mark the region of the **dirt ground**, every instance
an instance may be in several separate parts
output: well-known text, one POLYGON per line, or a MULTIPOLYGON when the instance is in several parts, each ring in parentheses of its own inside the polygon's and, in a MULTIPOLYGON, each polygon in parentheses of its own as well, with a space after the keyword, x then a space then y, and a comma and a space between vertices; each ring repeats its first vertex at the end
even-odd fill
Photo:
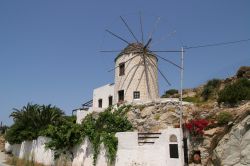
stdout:
POLYGON ((0 166, 10 166, 6 164, 5 163, 5 162, 8 156, 5 154, 4 150, 5 140, 3 136, 1 134, 0 136, 0 166))

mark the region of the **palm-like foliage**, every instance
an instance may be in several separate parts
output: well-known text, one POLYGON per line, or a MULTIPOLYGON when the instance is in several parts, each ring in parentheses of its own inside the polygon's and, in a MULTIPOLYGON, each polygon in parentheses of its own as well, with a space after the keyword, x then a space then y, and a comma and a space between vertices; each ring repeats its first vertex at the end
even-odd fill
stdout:
POLYGON ((38 125, 39 114, 41 110, 40 111, 40 106, 36 104, 33 105, 33 104, 28 103, 27 106, 25 106, 19 110, 20 109, 14 108, 13 110, 15 111, 11 113, 10 117, 12 117, 15 123, 19 123, 24 125, 26 126, 30 126, 37 127, 38 125))
POLYGON ((64 114, 60 109, 54 106, 48 105, 42 105, 42 106, 35 104, 28 103, 27 106, 22 107, 19 111, 19 109, 13 108, 14 112, 11 113, 10 117, 12 117, 14 121, 14 123, 7 132, 6 137, 7 141, 11 143, 19 143, 23 141, 24 140, 31 140, 37 138, 48 126, 49 125, 55 125, 59 123, 60 123, 62 115, 64 114))
POLYGON ((41 110, 40 114, 39 118, 40 117, 39 121, 40 119, 40 124, 45 126, 49 124, 55 125, 58 124, 59 120, 64 114, 60 109, 54 106, 53 107, 50 105, 42 105, 41 108, 42 112, 41 110))

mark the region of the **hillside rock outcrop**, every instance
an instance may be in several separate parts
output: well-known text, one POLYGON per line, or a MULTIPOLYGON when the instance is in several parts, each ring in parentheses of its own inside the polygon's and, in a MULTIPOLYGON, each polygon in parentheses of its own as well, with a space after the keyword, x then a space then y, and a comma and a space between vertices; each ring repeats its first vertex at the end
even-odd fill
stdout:
MULTIPOLYGON (((146 105, 137 105, 133 106, 127 114, 128 119, 133 125, 133 126, 137 131, 142 132, 157 132, 162 129, 166 129, 169 126, 179 126, 180 108, 180 103, 178 99, 162 99, 161 101, 157 102, 150 103, 146 105)), ((195 111, 195 106, 192 104, 187 102, 183 102, 183 112, 184 116, 189 116, 194 109, 195 111)))
POLYGON ((245 166, 250 165, 250 115, 248 115, 245 119, 235 126, 232 127, 231 131, 222 138, 217 146, 214 151, 214 157, 215 163, 225 166, 245 166))

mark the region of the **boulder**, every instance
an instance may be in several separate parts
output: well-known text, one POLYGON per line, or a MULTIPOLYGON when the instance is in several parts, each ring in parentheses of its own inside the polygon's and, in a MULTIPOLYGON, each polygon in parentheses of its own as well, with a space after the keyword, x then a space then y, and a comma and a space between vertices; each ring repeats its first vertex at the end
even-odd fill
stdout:
POLYGON ((141 118, 145 118, 151 115, 155 108, 153 107, 155 106, 149 106, 151 107, 147 107, 142 110, 141 114, 141 118))
POLYGON ((220 127, 215 127, 217 128, 213 128, 209 130, 204 131, 204 135, 210 137, 211 137, 218 133, 221 129, 220 127))

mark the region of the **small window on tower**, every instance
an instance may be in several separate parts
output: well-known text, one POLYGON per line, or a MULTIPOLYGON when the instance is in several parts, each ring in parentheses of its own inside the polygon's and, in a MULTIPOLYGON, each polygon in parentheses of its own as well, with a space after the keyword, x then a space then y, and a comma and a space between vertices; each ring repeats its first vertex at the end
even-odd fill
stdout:
POLYGON ((102 108, 102 99, 99 99, 98 102, 98 107, 101 108, 102 108))
POLYGON ((119 76, 125 75, 125 63, 120 63, 119 66, 119 76))
POLYGON ((140 99, 140 92, 138 91, 134 91, 133 97, 135 98, 133 99, 140 99))

